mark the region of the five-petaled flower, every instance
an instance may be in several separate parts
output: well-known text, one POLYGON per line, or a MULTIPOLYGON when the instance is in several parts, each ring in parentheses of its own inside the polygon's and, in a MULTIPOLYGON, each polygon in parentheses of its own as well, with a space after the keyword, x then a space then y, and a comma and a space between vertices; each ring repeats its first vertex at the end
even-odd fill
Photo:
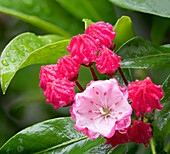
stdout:
POLYGON ((115 132, 115 130, 121 130, 125 128, 130 127, 129 126, 131 122, 131 118, 130 118, 132 111, 132 109, 127 100, 128 96, 127 91, 125 93, 125 89, 123 89, 123 94, 116 79, 111 79, 109 80, 101 81, 101 80, 93 82, 92 83, 88 85, 85 91, 81 93, 77 93, 75 97, 75 102, 72 106, 71 110, 70 110, 72 117, 75 121, 75 127, 78 131, 82 131, 86 133, 87 136, 94 139, 98 137, 100 134, 105 137, 109 137, 108 138, 113 136, 115 132))

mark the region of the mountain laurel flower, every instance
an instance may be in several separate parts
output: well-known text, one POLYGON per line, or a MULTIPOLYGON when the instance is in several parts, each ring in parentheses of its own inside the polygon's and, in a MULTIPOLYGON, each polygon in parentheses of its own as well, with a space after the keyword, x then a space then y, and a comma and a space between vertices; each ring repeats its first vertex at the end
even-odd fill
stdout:
POLYGON ((121 57, 116 55, 114 52, 107 48, 103 48, 105 49, 102 49, 96 59, 96 63, 95 67, 96 66, 99 73, 104 73, 108 75, 112 75, 114 74, 114 70, 116 70, 120 65, 120 61, 121 57))
POLYGON ((132 101, 132 105, 131 105, 136 111, 136 115, 138 116, 144 111, 148 112, 149 114, 152 110, 153 109, 159 109, 159 110, 163 109, 163 107, 160 103, 160 99, 162 99, 163 95, 164 95, 162 89, 161 90, 161 85, 158 85, 158 86, 152 83, 151 79, 148 76, 145 80, 141 81, 137 80, 134 82, 128 85, 129 93, 129 97, 132 101))
POLYGON ((63 77, 64 77, 70 80, 71 81, 73 81, 77 79, 78 77, 78 71, 80 67, 80 65, 69 55, 65 55, 65 56, 59 59, 57 63, 58 72, 62 78, 63 77))
POLYGON ((47 84, 48 82, 52 82, 58 78, 59 76, 57 68, 57 65, 48 65, 44 66, 41 66, 40 75, 39 74, 40 79, 40 83, 39 86, 44 90, 46 90, 47 84))
POLYGON ((85 34, 91 35, 94 39, 99 39, 100 42, 99 45, 100 48, 106 48, 104 47, 111 48, 112 50, 113 46, 113 41, 116 35, 116 34, 113 29, 113 26, 112 25, 108 23, 105 23, 102 21, 98 22, 97 22, 93 24, 90 24, 89 28, 88 26, 85 32, 85 34))
POLYGON ((65 106, 69 104, 70 102, 74 101, 74 98, 75 94, 74 89, 75 83, 65 79, 57 78, 59 79, 54 80, 53 82, 49 82, 47 83, 47 87, 44 93, 44 94, 48 99, 47 98, 46 103, 48 103, 53 104, 55 109, 56 109, 63 105, 65 106))
POLYGON ((147 124, 141 121, 139 121, 135 120, 134 123, 134 125, 132 127, 128 128, 128 132, 129 140, 132 142, 136 142, 138 144, 142 143, 147 144, 148 144, 149 140, 152 136, 152 131, 150 127, 150 123, 147 123, 147 124))
POLYGON ((132 109, 127 100, 128 96, 127 91, 122 92, 116 79, 111 79, 109 80, 104 80, 106 81, 100 80, 91 82, 87 87, 82 93, 77 93, 75 97, 75 101, 70 110, 72 117, 75 122, 75 128, 79 131, 85 132, 88 137, 91 138, 96 139, 100 134, 104 137, 105 137, 109 138, 113 136, 116 130, 122 130, 130 126, 131 121, 130 117, 132 113, 132 109))
POLYGON ((66 48, 71 54, 71 55, 75 61, 76 60, 79 64, 82 64, 89 65, 89 63, 94 62, 97 54, 98 48, 98 44, 99 40, 97 38, 96 40, 92 37, 90 35, 84 34, 80 34, 82 35, 78 34, 80 35, 74 36, 71 40, 70 45, 66 48))

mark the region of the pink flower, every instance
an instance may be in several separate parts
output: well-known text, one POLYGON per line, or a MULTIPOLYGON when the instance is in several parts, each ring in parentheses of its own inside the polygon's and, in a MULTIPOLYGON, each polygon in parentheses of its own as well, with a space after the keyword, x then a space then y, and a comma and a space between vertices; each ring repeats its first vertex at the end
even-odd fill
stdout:
POLYGON ((75 120, 75 127, 78 131, 82 131, 85 132, 88 137, 95 139, 101 134, 103 136, 109 138, 113 136, 115 132, 115 130, 121 130, 125 128, 129 127, 131 121, 130 116, 132 112, 132 108, 131 107, 128 103, 127 98, 128 98, 127 91, 123 93, 121 92, 120 88, 116 79, 111 79, 109 80, 101 81, 101 80, 93 82, 87 86, 86 90, 85 91, 81 93, 77 93, 75 97, 75 101, 70 111, 72 116, 73 120, 75 120))
POLYGON ((128 133, 125 131, 123 132, 116 130, 114 135, 110 138, 104 138, 108 141, 105 142, 105 144, 111 144, 112 147, 114 147, 120 144, 124 144, 124 143, 128 142, 129 137, 128 139, 128 133))
POLYGON ((132 108, 136 109, 136 115, 138 116, 144 111, 148 112, 149 114, 152 110, 153 109, 163 109, 163 108, 159 101, 161 100, 163 96, 163 92, 161 88, 161 85, 158 86, 152 83, 151 79, 148 76, 144 81, 140 81, 136 80, 136 81, 128 85, 129 93, 129 97, 132 101, 132 108))
POLYGON ((94 39, 99 39, 100 41, 99 47, 102 48, 106 47, 109 48, 113 48, 113 41, 116 35, 116 34, 113 30, 113 26, 111 24, 102 22, 103 21, 97 22, 93 24, 90 24, 89 28, 88 26, 85 32, 85 34, 91 35, 94 39))
POLYGON ((74 87, 75 83, 70 81, 58 78, 59 79, 54 80, 53 82, 49 82, 47 83, 47 87, 44 93, 44 94, 48 99, 47 98, 46 103, 48 103, 53 104, 55 109, 56 109, 63 105, 65 106, 71 102, 74 101, 75 92, 74 91, 74 87))
POLYGON ((69 55, 67 55, 63 57, 58 60, 57 65, 58 72, 62 78, 65 77, 71 81, 77 79, 78 77, 78 71, 80 67, 80 65, 69 55))
POLYGON ((151 132, 152 134, 152 131, 150 127, 150 123, 147 123, 147 124, 141 121, 136 121, 138 120, 134 121, 134 125, 128 129, 129 140, 132 142, 136 142, 138 144, 142 143, 146 144, 148 143, 150 138, 152 137, 151 132))
POLYGON ((83 64, 87 65, 95 60, 98 49, 97 44, 98 46, 98 40, 96 40, 92 37, 86 34, 82 34, 80 35, 80 34, 78 35, 73 37, 71 41, 69 46, 66 48, 71 54, 71 55, 75 61, 76 60, 79 64, 83 64))
POLYGON ((40 83, 39 86, 44 90, 46 90, 47 84, 48 82, 52 82, 58 78, 59 76, 57 69, 57 65, 48 65, 44 66, 41 66, 40 75, 39 74, 40 79, 40 83))
POLYGON ((107 48, 103 48, 105 49, 102 49, 96 59, 96 65, 95 65, 97 68, 98 72, 102 73, 106 73, 108 75, 113 75, 115 69, 116 70, 120 65, 120 61, 121 57, 116 55, 114 52, 107 48))

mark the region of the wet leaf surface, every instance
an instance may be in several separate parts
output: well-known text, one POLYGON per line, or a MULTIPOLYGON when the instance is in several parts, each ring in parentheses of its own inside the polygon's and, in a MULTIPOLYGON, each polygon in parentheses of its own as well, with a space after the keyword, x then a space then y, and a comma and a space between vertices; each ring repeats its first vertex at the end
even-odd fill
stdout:
POLYGON ((166 70, 170 70, 170 48, 167 46, 157 46, 153 44, 149 41, 143 38, 139 37, 134 37, 136 38, 133 38, 127 42, 118 50, 117 54, 121 56, 122 60, 121 61, 121 67, 124 68, 128 68, 147 69, 151 69, 160 70, 158 69, 166 70))
POLYGON ((31 33, 25 33, 18 36, 11 41, 6 47, 3 52, 1 56, 1 83, 3 94, 6 90, 10 82, 17 71, 22 68, 29 65, 34 64, 41 64, 56 63, 58 58, 60 58, 69 52, 65 49, 69 42, 69 40, 61 41, 58 40, 63 40, 63 37, 60 37, 56 35, 36 36, 35 34, 31 33))
POLYGON ((137 11, 147 13, 156 15, 164 17, 170 18, 170 1, 168 0, 161 1, 159 0, 120 0, 122 1, 118 0, 109 0, 116 5, 118 5, 118 6, 123 8, 137 11))
POLYGON ((53 153, 77 153, 77 151, 81 151, 84 152, 101 144, 105 141, 104 139, 100 137, 96 140, 93 140, 88 138, 82 133, 77 132, 74 128, 74 126, 73 122, 71 118, 67 117, 68 118, 58 118, 42 122, 34 125, 23 130, 14 136, 0 149, 0 153, 53 153))

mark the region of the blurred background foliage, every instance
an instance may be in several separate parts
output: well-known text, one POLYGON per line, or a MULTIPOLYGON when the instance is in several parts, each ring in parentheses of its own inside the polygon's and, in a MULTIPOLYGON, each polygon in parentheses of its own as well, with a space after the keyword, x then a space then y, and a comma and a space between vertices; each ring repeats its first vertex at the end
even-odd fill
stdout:
MULTIPOLYGON (((133 23, 136 35, 143 37, 151 41, 157 45, 170 44, 170 20, 167 18, 157 16, 124 9, 113 4, 108 1, 104 2, 106 0, 93 0, 89 2, 88 0, 51 0, 49 3, 50 6, 56 7, 55 12, 56 16, 53 16, 53 20, 49 21, 50 22, 60 26, 68 33, 67 37, 75 35, 84 32, 84 26, 82 20, 84 18, 89 18, 93 21, 102 21, 108 22, 114 25, 117 19, 119 19, 122 15, 126 15, 130 17, 133 23)), ((19 131, 28 126, 51 118, 65 116, 69 116, 69 107, 61 107, 57 110, 54 110, 53 105, 47 104, 45 103, 45 99, 43 92, 39 86, 39 74, 41 65, 32 65, 18 71, 15 77, 12 81, 5 95, 0 94, 0 147, 11 137, 19 131)), ((21 20, 15 17, 14 17, 0 13, 0 51, 2 52, 4 48, 9 42, 11 40, 18 35, 25 32, 32 32, 38 35, 50 34, 50 30, 42 27, 42 29, 35 24, 31 24, 25 19, 21 20)), ((133 79, 144 79, 149 75, 155 84, 162 84, 170 73, 170 71, 156 70, 136 70, 132 70, 133 79)), ((92 79, 89 70, 83 67, 80 70, 80 82, 84 87, 92 79)), ((142 152, 140 149, 143 149, 143 153, 147 153, 143 145, 135 145, 131 142, 129 152, 133 153, 133 150, 142 152)), ((39 7, 37 2, 34 11, 30 11, 30 15, 38 14, 44 10, 39 8, 49 8, 45 3, 41 3, 41 7, 39 7)), ((33 0, 28 1, 24 0, 22 6, 15 6, 14 10, 19 8, 21 12, 24 7, 31 5, 33 0)), ((48 20, 48 16, 54 14, 46 10, 46 16, 40 15, 44 20, 48 20)), ((0 5, 10 5, 8 0, 0 5)), ((17 5, 17 1, 15 1, 15 5, 17 5)), ((101 76, 101 78, 105 78, 105 76, 101 76)), ((5 12, 7 14, 11 14, 9 13, 5 12)))

